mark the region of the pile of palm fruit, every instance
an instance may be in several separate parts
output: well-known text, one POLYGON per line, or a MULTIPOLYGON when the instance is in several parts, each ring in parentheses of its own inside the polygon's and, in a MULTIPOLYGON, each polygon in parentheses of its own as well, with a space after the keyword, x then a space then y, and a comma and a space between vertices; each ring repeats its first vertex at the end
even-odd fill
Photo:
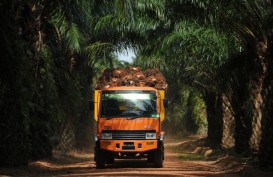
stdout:
POLYGON ((95 87, 95 89, 99 89, 112 87, 123 86, 128 86, 147 87, 153 87, 159 90, 166 90, 167 88, 167 84, 164 77, 160 71, 160 70, 156 68, 143 71, 138 67, 133 67, 129 66, 131 67, 112 69, 105 69, 101 76, 99 78, 95 87))

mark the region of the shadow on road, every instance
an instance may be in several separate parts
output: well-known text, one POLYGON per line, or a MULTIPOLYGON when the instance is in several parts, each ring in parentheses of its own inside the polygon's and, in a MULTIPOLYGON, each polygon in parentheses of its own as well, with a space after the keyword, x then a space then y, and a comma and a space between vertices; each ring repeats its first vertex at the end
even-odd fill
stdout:
MULTIPOLYGON (((28 167, 4 168, 0 168, 0 176, 25 176, 32 177, 36 176, 75 177, 98 176, 108 176, 106 177, 115 176, 155 176, 159 177, 164 176, 200 177, 238 177, 242 176, 255 177, 260 177, 261 170, 254 172, 255 168, 251 169, 245 167, 246 164, 236 163, 232 158, 224 158, 213 161, 184 159, 178 158, 181 152, 176 152, 177 148, 173 147, 192 147, 187 144, 194 145, 193 140, 183 142, 171 141, 165 144, 165 160, 163 164, 163 168, 154 168, 153 163, 147 163, 147 159, 135 160, 115 160, 115 164, 107 164, 104 169, 96 169, 95 163, 93 160, 93 154, 91 153, 86 154, 73 152, 69 154, 54 153, 54 158, 45 160, 37 161, 30 163, 28 167)), ((272 173, 263 172, 261 176, 272 177, 272 173)))
POLYGON ((108 164, 107 163, 106 168, 154 168, 154 165, 151 163, 147 163, 147 160, 145 159, 142 160, 138 159, 136 160, 115 160, 115 163, 113 164, 108 164))

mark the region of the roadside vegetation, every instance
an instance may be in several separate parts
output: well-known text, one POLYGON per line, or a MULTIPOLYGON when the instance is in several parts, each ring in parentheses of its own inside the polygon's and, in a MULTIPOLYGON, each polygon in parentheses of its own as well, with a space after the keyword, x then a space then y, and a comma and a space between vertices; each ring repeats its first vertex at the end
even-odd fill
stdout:
MULTIPOLYGON (((170 104, 164 128, 169 134, 184 136, 191 134, 206 133, 205 145, 215 149, 233 148, 236 153, 258 158, 261 166, 273 167, 273 123, 272 119, 273 93, 273 54, 273 6, 271 0, 231 0, 227 1, 205 0, 127 0, 86 0, 76 1, 72 0, 64 1, 43 0, 29 1, 9 0, 0 3, 0 42, 1 60, 0 75, 0 166, 15 166, 27 164, 31 160, 51 157, 53 149, 64 151, 74 150, 89 151, 93 148, 93 139, 94 123, 89 104, 92 99, 92 91, 98 75, 106 68, 134 65, 144 69, 157 67, 163 72, 168 83, 168 97, 170 104), (115 53, 132 48, 136 55, 132 63, 120 62, 115 53)), ((190 159, 195 158, 186 155, 182 158, 190 159)))

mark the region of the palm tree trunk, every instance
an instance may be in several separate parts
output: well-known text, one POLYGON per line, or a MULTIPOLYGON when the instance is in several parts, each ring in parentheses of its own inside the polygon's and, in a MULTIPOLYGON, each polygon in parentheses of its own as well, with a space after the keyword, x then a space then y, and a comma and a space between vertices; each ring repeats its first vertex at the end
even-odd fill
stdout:
POLYGON ((264 100, 263 118, 262 121, 262 134, 260 144, 259 154, 260 164, 263 166, 273 166, 273 118, 272 120, 273 112, 273 108, 272 110, 273 104, 273 89, 272 91, 273 85, 273 68, 272 70, 273 62, 270 67, 271 67, 270 71, 266 78, 263 95, 265 99, 264 100))
POLYGON ((237 153, 241 153, 245 152, 250 153, 253 151, 258 151, 259 147, 260 140, 261 134, 261 126, 262 112, 263 100, 261 95, 262 91, 262 84, 264 80, 266 71, 266 65, 264 62, 264 54, 261 53, 262 48, 257 45, 249 50, 248 54, 246 57, 247 61, 251 61, 244 65, 246 71, 245 75, 249 78, 238 78, 239 85, 234 87, 232 99, 232 106, 234 111, 235 121, 235 148, 237 153), (244 82, 248 84, 244 86, 244 82))
POLYGON ((245 82, 242 81, 241 75, 237 73, 234 79, 231 80, 236 80, 235 82, 231 81, 230 85, 231 85, 230 90, 227 95, 227 97, 230 103, 231 108, 230 109, 233 113, 234 122, 229 125, 234 125, 233 127, 229 127, 232 128, 233 129, 234 141, 235 149, 237 153, 241 153, 244 152, 249 149, 249 143, 250 134, 248 130, 250 129, 249 123, 245 117, 245 110, 247 101, 246 100, 245 88, 246 88, 245 82), (239 77, 237 76, 240 75, 239 77))
MULTIPOLYGON (((238 84, 240 85, 233 85, 232 105, 233 111, 234 111, 235 125, 235 130, 234 134, 235 142, 235 149, 237 153, 250 152, 249 139, 250 141, 251 133, 251 122, 252 118, 251 115, 253 114, 246 114, 247 110, 250 109, 249 106, 249 102, 251 103, 249 100, 249 94, 247 84, 241 83, 238 84)), ((247 82, 247 81, 239 79, 238 77, 238 82, 247 82)))
MULTIPOLYGON (((35 116, 31 117, 31 110, 35 110, 30 105, 30 103, 36 106, 33 96, 34 86, 32 82, 38 73, 37 67, 39 62, 38 54, 41 48, 42 41, 41 24, 41 7, 38 8, 37 3, 29 1, 19 1, 13 0, 1 3, 1 12, 3 12, 1 20, 5 27, 1 28, 1 31, 4 36, 1 41, 6 46, 1 48, 5 52, 1 52, 4 59, 2 63, 5 70, 9 70, 6 74, 6 79, 9 81, 4 83, 7 88, 8 92, 5 93, 4 107, 1 106, 1 118, 5 118, 2 122, 1 130, 4 137, 1 136, 1 151, 4 155, 1 154, 0 164, 11 165, 21 165, 27 163, 31 155, 33 156, 34 145, 45 149, 42 145, 32 140, 39 139, 41 143, 44 133, 37 126, 36 129, 35 134, 31 134, 31 123, 36 124, 39 120, 34 121, 35 116), (40 132, 41 137, 37 137, 37 136, 40 132)), ((44 128, 47 125, 42 123, 44 128)), ((6 80, 1 79, 1 83, 6 80)))
POLYGON ((223 128, 223 124, 222 105, 222 99, 221 94, 215 93, 216 92, 207 91, 203 96, 206 104, 207 118, 208 124, 207 139, 207 143, 211 146, 215 148, 220 147, 222 142, 223 128))
POLYGON ((260 144, 261 136, 262 130, 261 132, 262 125, 261 121, 262 121, 263 114, 262 112, 264 104, 264 98, 262 97, 263 83, 265 79, 266 75, 268 71, 268 65, 266 61, 265 55, 267 47, 265 43, 261 42, 260 42, 256 45, 256 49, 257 53, 256 52, 257 59, 254 61, 253 66, 255 68, 254 71, 255 72, 252 78, 251 83, 252 88, 251 92, 252 104, 253 111, 252 112, 252 132, 249 143, 252 150, 258 152, 260 144))
MULTIPOLYGON (((41 59, 40 54, 43 44, 43 36, 42 27, 45 22, 45 18, 43 18, 43 11, 45 6, 42 1, 27 1, 23 7, 21 14, 22 22, 22 32, 23 36, 28 43, 28 54, 31 59, 29 62, 32 63, 32 67, 30 69, 32 74, 33 80, 31 84, 33 91, 32 95, 31 102, 39 107, 43 107, 43 109, 47 109, 44 104, 46 95, 42 93, 47 91, 42 89, 40 86, 43 82, 43 79, 41 75, 41 69, 42 63, 41 59)), ((52 150, 52 146, 50 140, 50 127, 46 126, 49 124, 49 118, 43 110, 36 109, 32 109, 30 116, 30 129, 31 131, 30 136, 32 144, 32 158, 38 159, 47 157, 51 156, 52 150)))
POLYGON ((83 95, 84 100, 82 102, 82 106, 84 109, 83 108, 81 112, 80 118, 81 119, 76 122, 75 133, 75 146, 78 150, 83 151, 90 151, 92 146, 92 143, 94 143, 94 124, 92 115, 89 108, 89 101, 92 100, 92 96, 90 93, 91 91, 92 77, 89 71, 88 72, 87 58, 84 58, 84 63, 81 67, 76 69, 83 71, 84 72, 79 72, 81 76, 81 80, 82 84, 81 84, 83 87, 81 92, 83 95))
MULTIPOLYGON (((273 104, 273 57, 272 53, 273 49, 273 43, 271 42, 270 42, 267 55, 266 59, 268 63, 268 71, 265 78, 263 85, 263 93, 262 91, 264 101, 263 114, 263 118, 261 123, 262 127, 261 129, 262 131, 261 139, 260 143, 259 156, 260 164, 263 166, 273 166, 273 148, 272 150, 273 144, 273 118, 272 120, 273 112, 273 108, 272 110, 273 104)), ((272 32, 270 39, 272 39, 268 41, 273 41, 273 34, 272 32)))
POLYGON ((22 17, 24 21, 23 27, 24 29, 23 33, 25 34, 24 37, 26 38, 29 43, 29 49, 32 55, 32 58, 35 64, 35 80, 37 79, 39 72, 39 64, 40 60, 39 53, 42 47, 43 43, 43 35, 42 30, 43 18, 42 20, 43 6, 38 2, 34 2, 30 1, 25 4, 25 5, 22 11, 22 17))
POLYGON ((223 134, 222 143, 222 147, 227 148, 229 148, 234 147, 235 143, 235 137, 234 139, 235 129, 235 118, 234 116, 232 107, 230 102, 228 98, 224 93, 222 97, 223 103, 223 107, 222 105, 223 111, 223 134))

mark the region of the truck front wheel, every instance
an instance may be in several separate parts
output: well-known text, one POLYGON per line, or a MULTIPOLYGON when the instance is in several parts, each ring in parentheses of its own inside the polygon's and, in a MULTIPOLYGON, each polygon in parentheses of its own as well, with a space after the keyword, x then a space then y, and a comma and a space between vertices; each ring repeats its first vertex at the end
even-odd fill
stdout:
POLYGON ((100 168, 98 169, 103 168, 105 167, 105 156, 101 150, 97 150, 95 151, 96 155, 95 153, 96 159, 96 168, 100 168))
POLYGON ((158 168, 159 168, 163 167, 164 153, 164 148, 163 143, 160 143, 157 150, 154 152, 153 161, 154 159, 154 166, 158 168))

